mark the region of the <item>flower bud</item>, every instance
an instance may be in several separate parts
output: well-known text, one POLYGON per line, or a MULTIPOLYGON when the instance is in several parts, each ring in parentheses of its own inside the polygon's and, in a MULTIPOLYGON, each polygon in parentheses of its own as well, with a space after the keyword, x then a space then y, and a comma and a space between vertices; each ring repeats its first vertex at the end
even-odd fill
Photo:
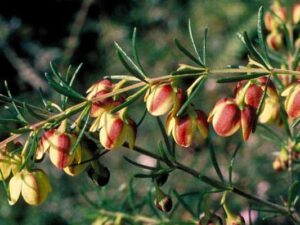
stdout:
POLYGON ((181 117, 178 117, 170 113, 167 119, 166 128, 167 132, 170 136, 171 132, 176 143, 182 147, 190 147, 195 136, 199 133, 201 137, 202 138, 206 138, 208 135, 208 128, 207 117, 205 113, 203 111, 199 110, 194 110, 196 111, 190 111, 185 115, 181 117))
POLYGON ((10 197, 9 203, 12 205, 16 203, 21 194, 25 201, 26 202, 31 205, 36 205, 40 204, 46 200, 48 194, 51 190, 51 186, 47 175, 41 170, 36 169, 29 172, 29 171, 25 170, 19 173, 12 177, 9 183, 9 187, 10 197))
POLYGON ((99 133, 99 137, 101 145, 107 149, 114 149, 119 147, 124 144, 122 143, 128 142, 130 148, 133 148, 136 136, 136 126, 134 121, 130 119, 126 119, 126 120, 123 119, 118 115, 107 114, 104 119, 103 126, 99 133))
POLYGON ((296 24, 300 22, 300 3, 298 3, 293 6, 292 17, 293 23, 296 24))
POLYGON ((284 105, 285 107, 285 109, 288 115, 289 116, 294 119, 300 116, 300 84, 298 83, 294 83, 288 87, 282 92, 282 96, 286 97, 284 105))
POLYGON ((175 89, 169 84, 156 84, 152 86, 151 86, 145 96, 146 106, 149 113, 154 116, 160 116, 165 114, 169 112, 172 108, 175 101, 176 95, 175 89))
POLYGON ((274 50, 279 50, 282 46, 283 44, 282 35, 276 31, 273 32, 267 35, 267 39, 266 40, 268 47, 274 50))
POLYGON ((100 81, 92 85, 86 92, 88 95, 87 94, 87 99, 90 100, 94 97, 96 96, 96 94, 102 91, 106 91, 109 92, 113 89, 113 85, 110 80, 106 79, 102 80, 100 80, 100 81))
POLYGON ((107 167, 105 167, 98 162, 99 161, 96 161, 92 162, 90 167, 88 168, 87 173, 89 177, 96 185, 100 186, 104 186, 109 182, 110 178, 110 173, 107 167))
POLYGON ((218 101, 211 112, 208 118, 208 122, 212 121, 213 127, 217 134, 224 137, 229 136, 235 133, 240 127, 240 125, 241 113, 239 108, 235 102, 234 99, 230 98, 223 98, 218 101))
POLYGON ((172 200, 169 195, 164 194, 157 186, 155 196, 154 203, 157 208, 163 212, 168 212, 172 209, 173 203, 172 205, 172 200))
POLYGON ((169 174, 168 173, 165 173, 161 174, 153 178, 153 182, 159 186, 161 186, 165 184, 168 178, 169 174))

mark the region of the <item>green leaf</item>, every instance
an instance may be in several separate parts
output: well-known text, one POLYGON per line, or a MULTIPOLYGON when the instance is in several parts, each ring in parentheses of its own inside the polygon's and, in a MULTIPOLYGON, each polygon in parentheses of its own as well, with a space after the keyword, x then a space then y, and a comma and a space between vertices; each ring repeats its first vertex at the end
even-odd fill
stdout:
POLYGON ((256 126, 259 116, 262 111, 266 96, 267 96, 267 92, 269 85, 271 76, 268 76, 267 82, 266 82, 264 91, 259 103, 258 107, 256 111, 256 116, 252 129, 252 133, 254 133, 256 128, 256 126))
POLYGON ((148 113, 147 108, 145 108, 142 116, 138 122, 136 124, 137 129, 142 123, 146 117, 148 113))
MULTIPOLYGON (((38 141, 37 134, 36 132, 32 132, 29 137, 29 142, 27 148, 30 148, 29 151, 26 156, 24 161, 22 165, 20 166, 19 171, 23 170, 25 167, 26 166, 28 165, 30 159, 31 161, 32 157, 34 160, 34 156, 38 146, 38 141)), ((28 149, 24 150, 27 151, 27 150, 28 149)))
POLYGON ((140 61, 137 50, 136 43, 136 35, 137 31, 136 26, 133 31, 132 40, 132 50, 134 59, 141 70, 145 75, 145 72, 140 62, 140 61))
POLYGON ((161 169, 156 171, 149 174, 135 174, 134 177, 137 178, 155 178, 165 174, 168 174, 174 170, 173 168, 169 168, 165 169, 161 169))
POLYGON ((197 48, 195 44, 195 43, 192 31, 191 25, 191 21, 189 18, 188 25, 189 36, 193 47, 199 62, 203 65, 204 65, 204 64, 201 58, 197 48))
POLYGON ((118 44, 119 43, 115 42, 115 46, 117 49, 118 55, 121 61, 127 70, 130 70, 128 71, 137 78, 147 83, 147 77, 145 74, 133 61, 126 53, 118 44))
POLYGON ((240 39, 244 44, 252 57, 258 62, 264 65, 266 67, 264 68, 269 68, 270 65, 266 61, 252 44, 248 36, 247 32, 244 32, 242 36, 239 32, 238 35, 238 36, 240 39))
POLYGON ((114 108, 111 112, 113 114, 126 107, 130 105, 139 99, 139 97, 143 95, 146 90, 148 89, 148 85, 146 85, 134 94, 128 97, 126 101, 119 105, 114 108))
POLYGON ((258 16, 257 30, 258 34, 259 42, 261 48, 263 52, 264 57, 269 66, 270 64, 267 49, 263 32, 264 32, 264 10, 262 5, 259 9, 258 16))
POLYGON ((154 167, 153 167, 141 164, 136 162, 125 156, 123 156, 124 159, 131 164, 138 167, 149 170, 154 170, 158 168, 154 167))
POLYGON ((23 115, 15 103, 13 99, 12 95, 8 86, 8 84, 6 80, 5 79, 4 84, 8 95, 11 100, 11 103, 17 115, 17 118, 21 121, 26 124, 28 124, 28 122, 23 115))
POLYGON ((202 63, 189 52, 185 47, 181 45, 179 41, 175 38, 174 40, 175 44, 180 51, 193 61, 197 64, 201 66, 202 67, 204 67, 203 63, 202 63))
POLYGON ((218 181, 214 180, 211 179, 206 176, 202 175, 199 175, 198 179, 203 182, 211 186, 221 190, 230 190, 230 188, 226 186, 222 183, 218 181))
POLYGON ((224 178, 219 166, 216 156, 215 150, 213 145, 211 141, 212 140, 209 140, 209 144, 210 158, 212 162, 214 168, 218 176, 223 183, 225 182, 224 178))
POLYGON ((228 172, 229 176, 229 183, 232 188, 232 182, 233 184, 232 179, 232 175, 234 162, 238 151, 240 148, 242 144, 243 143, 239 143, 236 148, 231 158, 231 159, 228 171, 230 172, 228 172))
POLYGON ((82 128, 81 129, 79 133, 75 143, 73 145, 70 151, 70 155, 73 155, 81 141, 85 131, 86 131, 87 127, 89 123, 90 116, 89 114, 91 107, 91 105, 88 105, 82 112, 82 117, 84 121, 85 119, 85 121, 82 128))
POLYGON ((300 186, 300 182, 299 181, 295 181, 289 188, 288 195, 288 208, 291 209, 289 208, 293 207, 293 203, 295 198, 299 195, 300 186))
POLYGON ((199 82, 196 87, 188 97, 187 99, 181 107, 177 113, 176 116, 180 116, 183 115, 183 114, 187 108, 190 104, 193 99, 196 95, 200 89, 204 84, 206 80, 206 77, 202 76, 203 77, 199 82))
POLYGON ((204 33, 203 48, 203 64, 206 65, 207 48, 207 42, 208 32, 208 28, 205 28, 204 33))
POLYGON ((248 80, 257 78, 262 77, 267 75, 269 74, 252 74, 248 75, 239 75, 231 77, 223 78, 217 80, 217 83, 224 83, 235 82, 244 80, 248 80))
POLYGON ((85 99, 82 95, 75 91, 71 88, 67 88, 64 86, 62 86, 55 81, 52 77, 51 75, 46 73, 45 76, 50 86, 58 92, 60 92, 59 93, 79 101, 85 100, 85 99))
POLYGON ((156 117, 157 122, 159 126, 160 130, 164 140, 168 153, 173 157, 175 157, 175 152, 172 152, 172 150, 169 139, 164 126, 160 118, 158 117, 156 117))

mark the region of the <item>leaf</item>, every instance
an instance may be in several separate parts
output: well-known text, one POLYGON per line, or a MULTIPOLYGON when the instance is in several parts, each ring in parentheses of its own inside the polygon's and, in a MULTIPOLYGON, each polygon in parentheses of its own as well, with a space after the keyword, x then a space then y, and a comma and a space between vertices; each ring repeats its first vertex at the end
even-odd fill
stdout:
POLYGON ((197 47, 196 47, 192 31, 191 25, 191 21, 189 18, 188 25, 189 36, 193 47, 199 62, 203 65, 204 65, 204 64, 199 54, 197 47))
POLYGON ((170 168, 166 169, 161 169, 156 171, 149 174, 135 174, 134 177, 137 178, 155 178, 165 174, 168 174, 174 170, 173 168, 170 168))
POLYGON ((295 198, 298 196, 300 187, 300 183, 299 181, 295 181, 289 188, 288 195, 288 208, 291 209, 289 208, 293 207, 293 203, 295 198))
POLYGON ((183 114, 187 108, 190 104, 193 99, 196 95, 200 89, 204 84, 206 80, 206 77, 202 76, 202 78, 199 82, 196 87, 188 97, 187 99, 181 107, 177 113, 176 116, 180 116, 183 115, 183 114))
POLYGON ((145 74, 145 72, 140 62, 140 60, 137 52, 136 41, 136 35, 137 31, 136 26, 133 31, 132 40, 132 50, 134 59, 143 73, 145 74))
POLYGON ((17 118, 21 121, 26 124, 28 124, 27 120, 25 118, 21 112, 18 108, 13 99, 12 95, 8 86, 8 84, 6 80, 5 79, 4 84, 8 95, 11 100, 11 103, 17 115, 17 118))
POLYGON ((207 49, 207 42, 208 32, 208 28, 205 28, 204 32, 203 47, 203 64, 206 65, 206 61, 207 49))
POLYGON ((252 74, 248 75, 238 75, 233 77, 223 78, 217 80, 217 83, 224 83, 235 82, 244 80, 248 80, 257 78, 262 77, 267 75, 269 74, 252 74))
POLYGON ((211 141, 212 140, 209 140, 209 144, 210 158, 212 162, 214 168, 218 176, 223 183, 225 182, 224 178, 219 166, 216 156, 215 150, 213 145, 211 141))
POLYGON ((82 95, 75 91, 71 88, 67 88, 64 86, 62 86, 55 81, 52 77, 51 75, 46 73, 45 76, 50 86, 58 92, 60 92, 59 93, 74 99, 76 100, 80 100, 81 101, 86 99, 82 96, 82 95))
POLYGON ((267 49, 263 32, 264 32, 264 10, 262 5, 259 9, 258 16, 257 31, 258 33, 259 43, 264 55, 264 57, 269 66, 270 64, 267 49))
POLYGON ((259 103, 258 107, 256 111, 256 115, 254 123, 253 122, 252 133, 254 133, 255 132, 256 126, 259 116, 262 111, 264 102, 265 102, 265 99, 267 95, 267 91, 269 86, 271 76, 269 74, 267 81, 265 85, 265 88, 262 96, 259 103))
POLYGON ((230 172, 228 172, 229 176, 229 183, 232 188, 232 175, 234 162, 238 151, 240 148, 242 144, 243 143, 238 143, 238 144, 231 158, 231 159, 228 171, 230 172))
POLYGON ((267 68, 270 66, 257 50, 252 44, 248 36, 247 32, 244 32, 242 36, 239 32, 238 35, 238 36, 240 39, 244 44, 248 50, 250 54, 253 58, 257 60, 257 62, 261 63, 262 64, 267 68))
POLYGON ((158 117, 156 117, 157 122, 159 126, 161 132, 166 146, 169 154, 173 157, 175 156, 175 152, 172 152, 172 151, 169 139, 164 126, 160 118, 158 117))
POLYGON ((175 38, 174 40, 175 44, 180 51, 193 61, 197 64, 201 66, 202 67, 204 67, 203 63, 202 63, 189 52, 186 48, 181 45, 179 41, 175 38))
MULTIPOLYGON (((29 151, 26 156, 24 161, 21 166, 20 165, 19 171, 22 171, 25 167, 28 164, 29 160, 33 158, 33 159, 36 157, 33 157, 37 149, 38 145, 37 133, 36 132, 32 132, 29 137, 29 142, 27 148, 30 148, 29 151)), ((27 150, 28 149, 24 150, 27 151, 27 150)))
POLYGON ((83 135, 86 130, 89 123, 90 116, 89 114, 91 107, 89 104, 83 111, 82 114, 83 119, 85 119, 85 121, 82 128, 81 129, 79 133, 75 143, 73 145, 70 151, 70 155, 73 155, 76 150, 78 145, 79 145, 81 140, 82 140, 83 135))
POLYGON ((148 89, 148 85, 145 86, 135 93, 127 98, 127 100, 121 104, 117 106, 113 109, 112 109, 111 113, 113 114, 126 107, 130 105, 139 99, 139 97, 143 95, 146 90, 148 89))
POLYGON ((136 162, 125 156, 123 156, 124 159, 131 164, 138 167, 149 170, 154 170, 158 168, 154 167, 153 167, 141 164, 136 162))
POLYGON ((259 136, 264 138, 274 143, 275 143, 280 146, 282 144, 283 140, 279 135, 275 133, 275 131, 268 126, 267 126, 263 124, 257 124, 256 131, 259 136))
POLYGON ((211 186, 221 190, 230 190, 230 188, 226 186, 222 183, 218 181, 213 180, 209 178, 208 177, 203 175, 199 175, 198 179, 203 182, 211 186))
POLYGON ((121 61, 126 68, 130 72, 137 78, 147 83, 147 78, 143 71, 136 65, 133 61, 126 53, 118 44, 119 43, 115 42, 115 45, 117 49, 118 55, 121 60, 121 61))

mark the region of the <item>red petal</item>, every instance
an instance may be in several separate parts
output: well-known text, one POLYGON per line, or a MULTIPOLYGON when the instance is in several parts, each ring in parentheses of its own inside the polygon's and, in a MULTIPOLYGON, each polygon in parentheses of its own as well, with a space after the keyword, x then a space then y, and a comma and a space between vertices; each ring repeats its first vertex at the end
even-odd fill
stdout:
POLYGON ((256 114, 256 110, 252 107, 248 107, 248 106, 243 110, 241 112, 241 123, 242 129, 243 139, 246 140, 248 139, 253 127, 255 120, 256 114))

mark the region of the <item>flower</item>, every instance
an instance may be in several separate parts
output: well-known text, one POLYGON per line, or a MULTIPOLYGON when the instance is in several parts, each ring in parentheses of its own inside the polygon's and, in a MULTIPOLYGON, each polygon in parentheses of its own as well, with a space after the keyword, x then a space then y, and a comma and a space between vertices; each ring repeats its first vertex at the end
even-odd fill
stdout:
POLYGON ((199 110, 195 110, 193 111, 189 111, 186 115, 179 117, 175 116, 173 112, 169 114, 167 119, 166 126, 166 130, 168 135, 172 134, 173 137, 176 143, 182 147, 190 147, 194 138, 198 132, 202 138, 206 138, 208 135, 208 128, 207 117, 205 113, 203 111, 199 110))
POLYGON ((41 169, 35 169, 31 171, 24 170, 18 173, 12 177, 9 183, 9 192, 10 196, 9 203, 11 205, 15 204, 19 198, 21 194, 25 201, 26 202, 31 205, 36 205, 40 204, 45 201, 47 197, 49 192, 51 192, 51 186, 47 175, 41 169))
POLYGON ((79 143, 73 153, 71 154, 72 147, 76 143, 77 137, 75 134, 68 133, 64 130, 66 130, 66 121, 64 121, 58 129, 52 129, 45 132, 42 137, 38 145, 37 151, 35 156, 37 160, 41 160, 46 152, 49 151, 49 156, 51 161, 57 168, 62 169, 68 166, 72 163, 74 159, 76 154, 81 154, 81 146, 79 143))
POLYGON ((106 79, 102 80, 101 80, 91 86, 86 92, 88 95, 87 94, 87 99, 90 100, 96 96, 96 94, 102 91, 106 91, 108 92, 112 91, 113 87, 113 85, 110 80, 106 79))
POLYGON ((160 116, 165 114, 169 112, 172 108, 176 99, 176 89, 170 84, 156 84, 151 86, 145 96, 144 101, 145 99, 147 109, 150 114, 154 116, 160 116))
POLYGON ((173 205, 171 197, 162 192, 158 187, 156 187, 154 203, 157 208, 163 212, 169 212, 172 208, 173 205))
POLYGON ((286 112, 287 112, 288 116, 294 119, 300 116, 300 83, 296 82, 287 87, 282 93, 281 95, 285 97, 286 97, 284 104, 286 112))
POLYGON ((129 145, 130 148, 133 148, 135 142, 136 136, 136 126, 134 121, 129 118, 122 118, 121 115, 117 114, 105 114, 105 116, 104 116, 100 127, 101 129, 99 133, 99 138, 101 145, 107 149, 114 149, 119 147, 125 143, 127 141, 129 145))
POLYGON ((268 31, 273 31, 277 29, 282 23, 286 21, 287 17, 286 12, 286 8, 282 6, 281 5, 278 1, 277 1, 272 4, 271 8, 272 12, 276 15, 272 15, 271 12, 266 12, 264 20, 265 22, 265 26, 268 31))
POLYGON ((212 122, 214 129, 218 135, 225 137, 233 135, 241 127, 242 129, 243 139, 246 140, 248 139, 250 134, 253 127, 256 116, 256 112, 253 106, 245 105, 240 109, 235 99, 231 98, 223 98, 218 101, 209 115, 208 122, 212 122))

